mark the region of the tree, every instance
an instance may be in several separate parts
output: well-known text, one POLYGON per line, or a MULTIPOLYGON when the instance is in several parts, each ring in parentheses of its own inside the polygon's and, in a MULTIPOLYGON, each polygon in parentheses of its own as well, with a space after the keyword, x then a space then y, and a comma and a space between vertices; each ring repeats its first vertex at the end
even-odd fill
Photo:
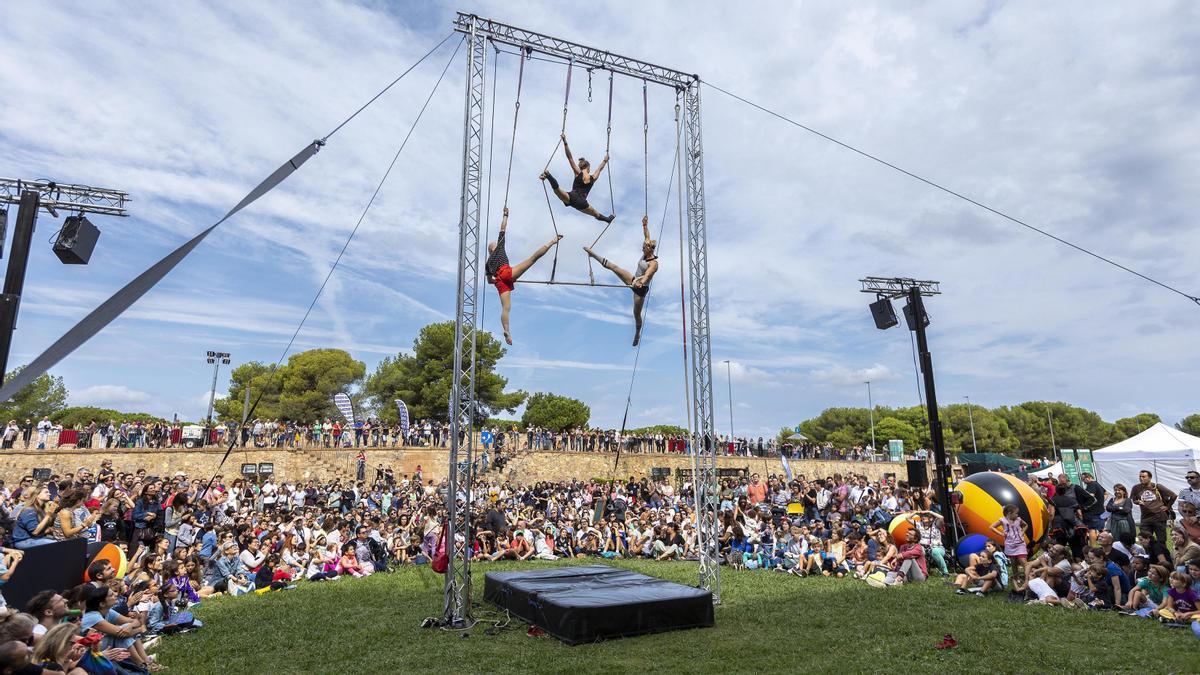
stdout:
POLYGON ((293 355, 279 375, 281 385, 278 408, 278 418, 299 421, 309 421, 339 414, 332 402, 333 395, 346 390, 359 383, 365 375, 365 364, 352 358, 344 349, 313 349, 293 355))
POLYGON ((244 415, 245 394, 248 385, 251 393, 250 406, 254 405, 255 400, 259 400, 255 413, 256 417, 268 419, 278 418, 278 408, 280 385, 279 380, 272 377, 271 366, 260 362, 252 361, 236 367, 231 374, 231 385, 227 396, 216 400, 214 407, 214 415, 217 419, 240 423, 244 415))
POLYGON ((627 430, 626 433, 633 435, 650 435, 661 434, 665 437, 682 437, 687 435, 687 429, 674 425, 653 425, 651 426, 643 427, 627 430))
MULTIPOLYGON (((25 419, 39 420, 44 416, 54 417, 67 406, 68 392, 62 377, 56 377, 47 373, 40 376, 14 394, 12 398, 0 405, 0 417, 21 421, 25 419)), ((17 375, 24 367, 17 368, 6 376, 6 381, 17 375)))
POLYGON ((886 417, 877 422, 875 427, 877 442, 880 447, 887 447, 887 442, 891 440, 900 440, 904 442, 905 452, 911 452, 918 447, 918 439, 917 430, 909 423, 894 417, 886 417))
POLYGON ((1006 422, 993 411, 977 405, 954 404, 940 409, 939 414, 943 427, 945 446, 948 452, 974 452, 974 446, 980 452, 1010 453, 1017 448, 1017 440, 1013 435, 1006 422), (975 443, 973 447, 971 434, 972 420, 974 425, 975 435, 975 443))
POLYGON ((1135 416, 1116 420, 1112 425, 1112 431, 1106 444, 1115 443, 1137 435, 1149 428, 1161 422, 1161 418, 1155 413, 1142 413, 1135 416))
POLYGON ((64 407, 53 419, 65 428, 75 428, 84 427, 92 422, 103 423, 114 421, 118 423, 138 421, 144 421, 165 422, 166 420, 147 413, 129 413, 110 409, 87 406, 64 407))
POLYGON ((590 408, 581 401, 550 393, 535 393, 528 400, 521 422, 526 429, 532 426, 558 432, 576 428, 585 428, 590 418, 590 408))
POLYGON ((365 364, 352 358, 348 352, 338 349, 314 349, 294 354, 274 373, 269 365, 258 362, 250 362, 235 368, 231 375, 231 385, 227 397, 218 400, 214 406, 218 419, 241 423, 246 387, 250 387, 250 406, 259 401, 252 418, 265 419, 281 419, 307 422, 339 415, 332 402, 333 394, 345 392, 360 383, 365 373, 365 364))
POLYGON ((1194 435, 1200 436, 1200 412, 1186 417, 1176 424, 1175 427, 1181 431, 1194 435))
MULTIPOLYGON (((365 383, 364 391, 382 419, 391 422, 399 418, 394 399, 404 400, 413 419, 429 418, 447 421, 453 373, 454 343, 454 321, 426 325, 414 341, 411 355, 401 353, 393 357, 384 358, 365 383)), ((488 332, 478 331, 476 335, 476 373, 475 377, 476 421, 481 422, 497 411, 512 412, 524 402, 527 395, 524 391, 504 392, 508 380, 495 373, 496 365, 506 352, 499 342, 488 332)))

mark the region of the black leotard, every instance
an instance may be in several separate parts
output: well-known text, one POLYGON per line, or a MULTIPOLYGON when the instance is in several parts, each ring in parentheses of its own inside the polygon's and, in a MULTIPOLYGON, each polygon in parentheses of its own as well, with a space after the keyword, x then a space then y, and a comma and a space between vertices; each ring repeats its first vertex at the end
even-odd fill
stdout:
POLYGON ((505 231, 501 230, 498 235, 497 244, 495 250, 490 254, 485 263, 485 273, 489 278, 494 278, 501 267, 510 264, 505 249, 505 231))
POLYGON ((577 194, 585 200, 595 183, 594 179, 586 184, 583 180, 583 175, 581 171, 575 175, 571 192, 577 194))

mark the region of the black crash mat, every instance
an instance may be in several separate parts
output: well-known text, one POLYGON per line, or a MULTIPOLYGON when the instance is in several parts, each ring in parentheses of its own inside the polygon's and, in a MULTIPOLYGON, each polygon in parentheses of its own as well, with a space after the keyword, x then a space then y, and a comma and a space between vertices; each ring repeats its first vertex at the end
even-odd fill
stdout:
POLYGON ((488 572, 485 577, 484 598, 571 645, 606 639, 688 628, 709 627, 714 624, 714 612, 711 592, 608 566, 580 566, 576 567, 556 567, 517 572, 488 572))

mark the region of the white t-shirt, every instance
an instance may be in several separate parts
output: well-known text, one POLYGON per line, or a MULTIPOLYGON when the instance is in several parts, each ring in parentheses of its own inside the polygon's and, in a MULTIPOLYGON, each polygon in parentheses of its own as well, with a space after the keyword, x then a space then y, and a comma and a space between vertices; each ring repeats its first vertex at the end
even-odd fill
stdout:
POLYGON ((277 488, 273 483, 269 481, 262 486, 261 491, 263 502, 265 504, 274 504, 277 499, 277 494, 276 496, 277 488))

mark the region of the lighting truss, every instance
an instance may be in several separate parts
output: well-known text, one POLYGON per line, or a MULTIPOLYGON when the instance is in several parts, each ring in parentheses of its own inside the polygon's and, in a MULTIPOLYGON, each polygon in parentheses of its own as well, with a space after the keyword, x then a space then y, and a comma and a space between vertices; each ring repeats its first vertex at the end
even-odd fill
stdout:
POLYGON ((941 294, 940 287, 940 282, 907 278, 867 277, 859 280, 862 286, 860 292, 873 294, 881 298, 885 297, 895 299, 906 296, 911 288, 917 287, 922 296, 931 296, 941 294))
POLYGON ((29 181, 18 179, 0 178, 0 203, 18 204, 24 191, 33 191, 40 194, 40 206, 53 214, 58 210, 75 213, 90 213, 119 216, 127 216, 126 203, 131 200, 128 194, 122 191, 81 185, 62 184, 46 180, 29 181))

